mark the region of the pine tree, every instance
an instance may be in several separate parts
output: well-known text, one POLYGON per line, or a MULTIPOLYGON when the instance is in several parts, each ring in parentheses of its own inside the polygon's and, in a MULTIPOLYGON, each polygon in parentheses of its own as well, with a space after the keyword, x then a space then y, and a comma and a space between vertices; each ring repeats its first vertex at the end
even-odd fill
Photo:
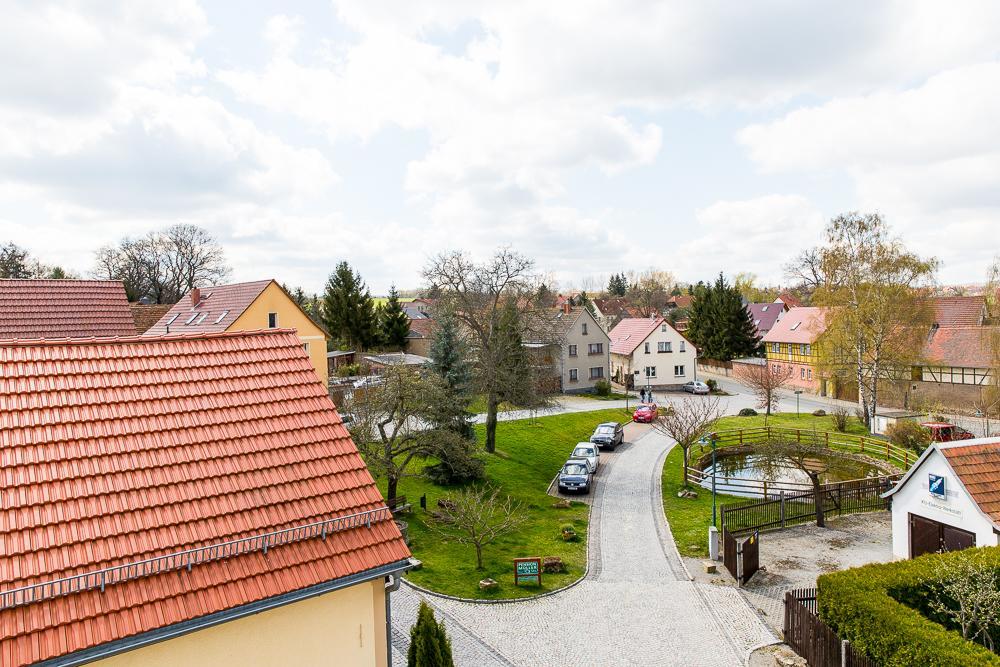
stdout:
POLYGON ((629 286, 628 281, 624 274, 618 273, 619 274, 614 274, 610 277, 607 289, 609 296, 616 297, 622 297, 626 295, 629 286))
POLYGON ((401 305, 398 292, 394 284, 390 289, 387 302, 381 310, 379 319, 383 343, 390 348, 401 349, 405 347, 406 339, 410 329, 409 320, 401 305))
POLYGON ((454 667, 450 640, 445 630, 443 621, 439 622, 435 619, 433 611, 426 603, 422 601, 419 608, 417 621, 411 629, 410 636, 410 645, 407 657, 407 667, 454 667))
POLYGON ((591 299, 587 295, 586 291, 581 291, 578 297, 578 305, 583 307, 587 309, 592 315, 596 315, 595 307, 591 299))
POLYGON ((690 311, 690 323, 686 334, 698 348, 701 356, 722 361, 728 361, 737 358, 759 355, 761 348, 761 343, 749 311, 745 308, 739 290, 727 284, 721 273, 713 285, 707 286, 700 283, 693 290, 695 298, 690 311))
POLYGON ((347 261, 341 261, 328 279, 323 298, 323 321, 331 335, 341 344, 351 348, 363 350, 378 344, 378 322, 373 301, 367 288, 358 273, 352 270, 347 261))
POLYGON ((471 399, 472 369, 467 360, 468 352, 467 344, 460 334, 457 320, 451 310, 442 310, 436 314, 436 328, 430 351, 430 361, 427 367, 440 377, 446 389, 448 398, 438 406, 438 413, 433 420, 436 426, 455 432, 464 438, 471 439, 474 434, 468 410, 471 399))

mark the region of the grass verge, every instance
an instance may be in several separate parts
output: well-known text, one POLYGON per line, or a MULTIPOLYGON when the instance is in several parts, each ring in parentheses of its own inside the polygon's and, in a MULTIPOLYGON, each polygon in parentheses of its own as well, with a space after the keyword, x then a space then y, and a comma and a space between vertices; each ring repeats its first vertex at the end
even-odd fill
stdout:
MULTIPOLYGON (((408 573, 407 578, 415 584, 440 593, 468 598, 485 599, 525 597, 560 588, 578 579, 585 572, 588 506, 576 501, 566 510, 551 507, 556 499, 546 494, 549 484, 577 442, 587 440, 597 424, 607 421, 625 421, 628 417, 622 409, 607 410, 550 416, 499 423, 497 431, 497 455, 487 455, 486 481, 522 503, 528 520, 518 532, 501 538, 484 548, 484 570, 476 570, 474 547, 449 540, 432 529, 429 513, 419 509, 419 497, 426 493, 429 512, 434 509, 438 500, 449 494, 451 488, 437 486, 422 477, 410 477, 400 481, 399 490, 414 507, 410 514, 400 517, 408 523, 412 554, 424 563, 423 569, 408 573), (567 564, 567 573, 544 574, 541 588, 514 587, 512 558, 558 556, 567 564), (566 523, 574 525, 578 536, 577 542, 563 542, 559 528, 566 523), (488 576, 501 583, 498 592, 482 593, 477 583, 488 576)), ((483 426, 476 425, 477 438, 483 439, 483 426)), ((385 491, 385 480, 378 480, 381 491, 385 491)), ((412 470, 418 471, 424 466, 417 462, 412 470)))

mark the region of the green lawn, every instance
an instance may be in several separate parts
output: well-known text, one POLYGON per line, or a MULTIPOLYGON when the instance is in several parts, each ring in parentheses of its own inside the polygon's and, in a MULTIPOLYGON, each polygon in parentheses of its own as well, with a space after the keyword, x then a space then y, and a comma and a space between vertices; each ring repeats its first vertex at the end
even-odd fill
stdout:
MULTIPOLYGON (((572 395, 602 401, 624 400, 627 398, 626 394, 613 392, 606 396, 598 395, 594 393, 586 392, 587 393, 574 394, 572 395)), ((638 401, 638 396, 634 394, 631 394, 627 397, 638 401)))
MULTIPOLYGON (((703 558, 708 556, 708 528, 712 522, 712 497, 710 489, 696 488, 698 495, 697 499, 678 498, 677 494, 682 487, 683 452, 679 446, 675 446, 666 459, 662 475, 662 487, 664 511, 678 548, 682 556, 703 558)), ((810 414, 778 413, 770 416, 767 421, 768 425, 790 428, 815 429, 821 431, 835 431, 831 416, 817 417, 810 414)), ((763 415, 752 417, 726 416, 717 420, 716 431, 765 426, 763 415)), ((867 432, 862 423, 852 416, 846 432, 864 436, 867 432)), ((721 494, 717 494, 717 505, 746 499, 746 498, 721 494)), ((691 449, 693 458, 700 456, 702 450, 697 445, 691 449)))
MULTIPOLYGON (((484 570, 475 570, 475 547, 448 541, 428 527, 431 517, 419 508, 419 497, 426 492, 429 510, 434 510, 437 500, 448 494, 449 488, 436 486, 422 477, 406 478, 400 482, 399 493, 405 495, 414 508, 410 514, 400 517, 408 522, 412 554, 424 563, 423 568, 406 575, 413 583, 441 593, 470 598, 511 598, 528 596, 562 587, 581 577, 586 567, 586 542, 588 507, 579 501, 567 509, 551 508, 556 499, 546 494, 549 484, 577 442, 587 440, 597 424, 607 421, 625 421, 628 417, 623 410, 601 410, 592 412, 551 416, 499 423, 497 431, 497 455, 487 455, 487 481, 524 504, 529 521, 515 534, 504 537, 484 549, 484 570), (567 563, 568 571, 563 574, 544 574, 542 588, 522 588, 513 586, 513 558, 559 556, 567 563), (479 592, 478 581, 489 576, 500 583, 500 590, 489 595, 479 592), (566 523, 573 524, 579 537, 577 542, 563 542, 559 528, 566 523)), ((483 426, 476 425, 477 438, 483 439, 483 426)), ((385 480, 379 480, 380 488, 385 491, 385 480)), ((412 471, 419 471, 423 466, 417 463, 412 471)))

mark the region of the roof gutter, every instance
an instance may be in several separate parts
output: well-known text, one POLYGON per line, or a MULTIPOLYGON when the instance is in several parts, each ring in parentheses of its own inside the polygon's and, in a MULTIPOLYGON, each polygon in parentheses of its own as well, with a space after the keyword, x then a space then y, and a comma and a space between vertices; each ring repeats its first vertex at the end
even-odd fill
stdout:
MULTIPOLYGON (((167 626, 37 663, 37 667, 73 667, 108 658, 123 653, 229 622, 352 586, 374 580, 389 577, 398 580, 400 574, 411 567, 409 560, 403 560, 312 586, 167 626)), ((387 637, 388 644, 392 637, 387 637)))

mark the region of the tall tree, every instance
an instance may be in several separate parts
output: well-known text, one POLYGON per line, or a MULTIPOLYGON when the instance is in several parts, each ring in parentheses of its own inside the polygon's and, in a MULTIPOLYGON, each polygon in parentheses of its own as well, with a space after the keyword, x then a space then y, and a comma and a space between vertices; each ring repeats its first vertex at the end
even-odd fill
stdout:
POLYGON ((0 246, 0 278, 13 279, 32 279, 45 278, 54 279, 75 278, 74 273, 65 271, 61 266, 49 266, 32 256, 28 250, 12 242, 0 246))
POLYGON ((421 601, 416 622, 410 631, 410 644, 407 655, 407 667, 454 667, 451 643, 445 631, 444 622, 435 619, 433 610, 425 602, 421 601))
POLYGON ((512 309, 521 317, 519 327, 537 319, 538 307, 535 298, 535 281, 531 273, 533 265, 530 260, 508 249, 500 249, 488 262, 476 263, 460 252, 445 253, 433 258, 424 269, 423 276, 428 284, 437 285, 440 290, 440 305, 453 311, 467 332, 477 389, 485 395, 487 410, 485 447, 488 452, 495 452, 498 406, 504 398, 519 405, 523 399, 508 383, 516 389, 522 378, 512 377, 506 370, 510 362, 506 355, 512 352, 509 332, 501 324, 506 309, 512 309))
POLYGON ((607 292, 610 297, 625 297, 629 287, 627 278, 621 273, 616 274, 612 274, 608 281, 607 292))
POLYGON ((468 361, 468 346, 462 335, 455 314, 446 308, 438 308, 435 313, 435 329, 430 351, 430 361, 428 365, 431 371, 440 377, 448 394, 448 398, 439 405, 437 413, 433 420, 438 427, 452 430, 466 438, 473 438, 473 431, 468 410, 471 398, 473 376, 471 367, 468 361))
POLYGON ((925 290, 933 281, 937 266, 936 259, 924 259, 907 250, 899 240, 890 236, 888 227, 878 214, 849 213, 833 219, 826 229, 826 244, 819 249, 821 271, 825 281, 813 294, 813 303, 828 308, 827 326, 819 347, 823 369, 838 376, 853 376, 857 382, 859 406, 869 430, 873 425, 881 382, 895 381, 920 359, 927 333, 933 322, 933 309, 925 290))
POLYGON ((670 272, 650 269, 633 278, 629 287, 627 294, 632 305, 637 308, 641 317, 647 317, 659 315, 665 307, 669 298, 669 292, 675 280, 670 272))
POLYGON ((94 273, 97 277, 123 281, 129 300, 136 301, 144 297, 161 304, 175 303, 191 289, 220 283, 231 274, 222 247, 210 233, 198 226, 187 224, 177 224, 137 238, 126 237, 116 245, 105 246, 97 251, 94 273))
POLYGON ((695 289, 695 298, 690 310, 690 323, 686 334, 698 348, 701 356, 722 361, 758 355, 762 347, 750 313, 744 305, 739 290, 727 284, 721 273, 714 284, 709 286, 698 285, 695 289))
POLYGON ((772 409, 776 409, 780 398, 778 390, 787 385, 790 379, 790 375, 784 372, 775 371, 765 362, 758 364, 734 364, 734 377, 749 388, 758 400, 758 407, 766 409, 765 426, 767 425, 767 417, 771 416, 772 409))
POLYGON ((322 317, 322 307, 320 298, 315 294, 309 294, 301 287, 291 287, 284 283, 282 286, 286 292, 292 299, 309 317, 315 324, 325 327, 322 317))
POLYGON ((381 330, 381 338, 384 344, 393 349, 403 349, 406 344, 406 339, 410 329, 409 319, 403 309, 395 285, 392 285, 386 303, 380 313, 379 321, 381 330))
POLYGON ((323 320, 330 334, 341 344, 352 349, 365 350, 377 344, 379 338, 376 313, 373 300, 365 284, 358 273, 352 270, 347 261, 341 261, 328 279, 323 298, 323 320))

